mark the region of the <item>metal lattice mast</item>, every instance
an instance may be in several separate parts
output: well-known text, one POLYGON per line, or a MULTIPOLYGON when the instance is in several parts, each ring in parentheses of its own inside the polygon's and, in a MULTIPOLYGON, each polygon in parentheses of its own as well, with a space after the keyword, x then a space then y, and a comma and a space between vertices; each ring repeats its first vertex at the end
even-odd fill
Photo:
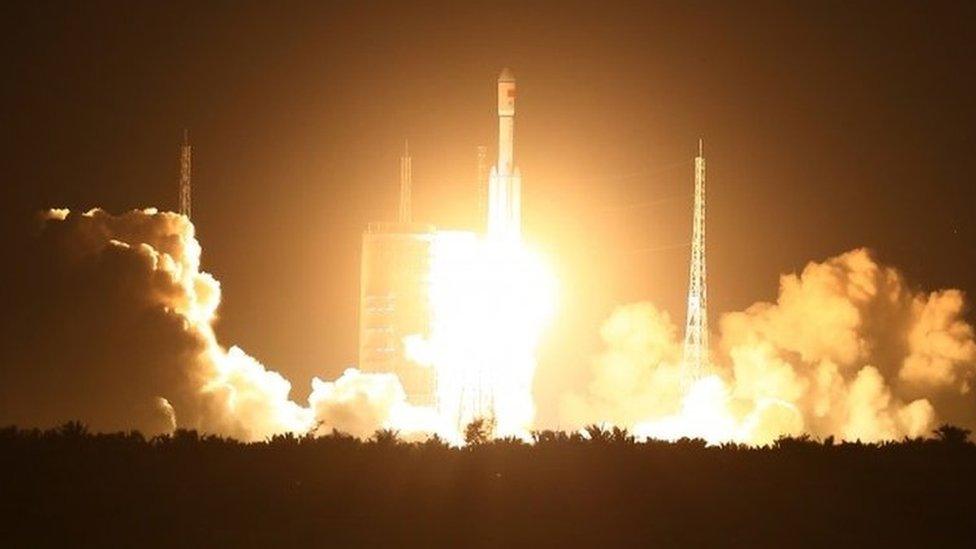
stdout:
POLYGON ((687 386, 704 376, 708 372, 709 357, 707 305, 705 226, 705 163, 702 140, 699 139, 699 154, 695 159, 695 193, 690 273, 682 374, 682 382, 687 386))
POLYGON ((192 210, 191 199, 191 182, 192 160, 192 150, 188 140, 188 132, 184 130, 183 142, 181 146, 180 167, 179 206, 180 213, 190 219, 192 210))
POLYGON ((412 181, 412 161, 409 152, 409 145, 405 139, 404 153, 400 160, 400 187, 398 213, 398 223, 405 224, 411 223, 412 219, 412 207, 411 203, 412 181))

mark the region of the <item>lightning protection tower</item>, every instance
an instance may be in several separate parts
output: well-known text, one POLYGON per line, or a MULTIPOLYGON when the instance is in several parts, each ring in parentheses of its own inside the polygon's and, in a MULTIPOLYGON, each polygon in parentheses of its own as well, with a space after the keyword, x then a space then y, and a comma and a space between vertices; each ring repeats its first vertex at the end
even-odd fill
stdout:
POLYGON ((682 370, 682 384, 686 388, 707 373, 709 356, 707 308, 706 259, 705 236, 705 161, 703 155, 703 144, 700 138, 698 155, 695 159, 694 173, 695 181, 695 190, 689 288, 682 370))
POLYGON ((411 223, 412 217, 411 195, 412 189, 412 164, 408 142, 405 141, 404 152, 400 159, 400 187, 398 211, 398 222, 401 224, 407 224, 411 223))
POLYGON ((183 141, 181 146, 180 165, 179 204, 179 209, 180 213, 188 218, 191 218, 191 179, 192 157, 192 149, 188 141, 188 132, 184 129, 183 141))

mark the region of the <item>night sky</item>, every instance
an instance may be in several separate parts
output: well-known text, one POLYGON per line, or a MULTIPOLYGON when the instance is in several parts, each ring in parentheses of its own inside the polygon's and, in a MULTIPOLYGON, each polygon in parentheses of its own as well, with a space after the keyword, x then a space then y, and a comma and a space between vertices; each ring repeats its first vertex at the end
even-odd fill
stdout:
MULTIPOLYGON (((562 283, 560 313, 546 340, 540 369, 580 372, 598 347, 598 327, 616 305, 650 299, 683 322, 691 225, 692 159, 703 136, 708 166, 709 294, 712 318, 776 296, 778 276, 856 247, 869 246, 883 262, 900 268, 914 287, 976 289, 976 192, 976 90, 972 58, 976 3, 771 3, 671 2, 637 8, 598 3, 387 4, 137 3, 2 4, 5 70, 2 98, 3 246, 14 253, 4 270, 17 270, 16 252, 31 242, 33 213, 49 207, 122 211, 138 207, 177 208, 178 146, 185 127, 194 146, 194 220, 204 251, 202 267, 220 279, 224 294, 218 334, 291 378, 301 396, 311 375, 333 376, 356 361, 360 234, 367 223, 394 217, 399 153, 406 137, 413 154, 415 219, 458 230, 476 226, 475 146, 495 143, 494 80, 502 67, 511 66, 519 82, 514 155, 523 175, 525 239, 548 255, 562 283)), ((17 312, 31 305, 7 290, 17 312)))

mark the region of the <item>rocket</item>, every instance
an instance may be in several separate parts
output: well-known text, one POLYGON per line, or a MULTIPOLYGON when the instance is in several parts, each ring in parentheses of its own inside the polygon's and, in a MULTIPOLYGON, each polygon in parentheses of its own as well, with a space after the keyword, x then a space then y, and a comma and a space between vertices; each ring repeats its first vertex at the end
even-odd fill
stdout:
POLYGON ((489 175, 488 226, 488 236, 516 240, 521 238, 521 175, 514 163, 514 126, 516 85, 514 76, 510 69, 504 68, 497 81, 498 117, 499 126, 498 137, 498 160, 489 175))
POLYGON ((506 68, 501 72, 497 83, 499 127, 498 140, 498 159, 497 170, 500 175, 511 175, 513 171, 513 149, 515 105, 516 85, 514 76, 510 69, 506 68))

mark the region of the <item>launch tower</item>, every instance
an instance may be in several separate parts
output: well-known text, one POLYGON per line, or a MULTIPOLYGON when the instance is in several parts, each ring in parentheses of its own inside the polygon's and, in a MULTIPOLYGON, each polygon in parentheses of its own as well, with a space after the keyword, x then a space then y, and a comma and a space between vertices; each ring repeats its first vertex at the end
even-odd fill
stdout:
POLYGON ((409 152, 409 146, 407 141, 404 142, 404 153, 400 160, 400 189, 398 211, 398 222, 401 224, 407 224, 411 223, 412 217, 411 195, 412 191, 412 161, 409 152))
POLYGON ((363 235, 361 255, 359 365, 363 371, 396 374, 402 384, 409 402, 414 405, 433 406, 436 401, 436 380, 431 369, 412 362, 406 358, 404 339, 410 336, 426 337, 429 331, 430 317, 428 298, 431 254, 431 248, 434 237, 434 226, 412 222, 411 202, 412 184, 412 163, 407 143, 400 159, 399 195, 396 222, 370 223, 363 235))
POLYGON ((183 141, 181 146, 180 165, 179 204, 179 209, 180 213, 188 218, 191 218, 191 175, 192 149, 188 141, 188 132, 184 129, 183 141))

